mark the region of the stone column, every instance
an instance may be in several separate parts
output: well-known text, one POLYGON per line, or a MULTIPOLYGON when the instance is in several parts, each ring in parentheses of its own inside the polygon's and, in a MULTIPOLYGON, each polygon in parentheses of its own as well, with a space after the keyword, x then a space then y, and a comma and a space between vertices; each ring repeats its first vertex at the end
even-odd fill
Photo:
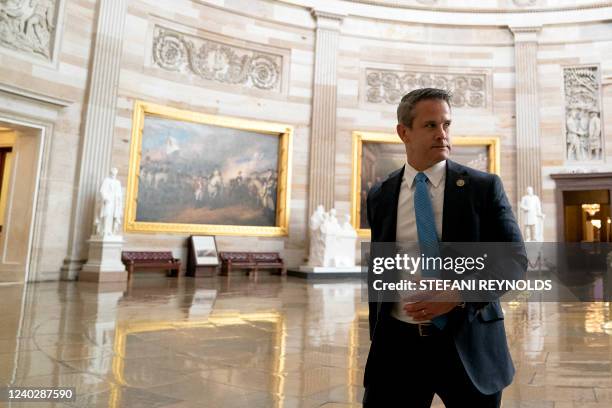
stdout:
POLYGON ((536 195, 542 197, 541 164, 540 123, 537 72, 537 51, 538 43, 537 37, 540 27, 510 27, 515 39, 515 76, 516 88, 515 92, 516 110, 516 137, 517 159, 517 198, 523 197, 528 186, 532 186, 536 195))
POLYGON ((312 125, 310 147, 309 192, 308 207, 308 214, 312 213, 320 203, 327 209, 334 208, 336 119, 337 111, 337 60, 339 40, 339 29, 344 15, 313 9, 312 14, 317 21, 315 52, 314 85, 312 105, 312 125))
POLYGON ((62 279, 75 279, 87 256, 87 240, 91 234, 94 204, 98 187, 110 169, 112 144, 116 117, 116 105, 125 21, 127 10, 127 0, 99 1, 93 55, 88 92, 88 101, 84 115, 84 131, 81 137, 78 180, 71 228, 69 252, 62 268, 62 279))

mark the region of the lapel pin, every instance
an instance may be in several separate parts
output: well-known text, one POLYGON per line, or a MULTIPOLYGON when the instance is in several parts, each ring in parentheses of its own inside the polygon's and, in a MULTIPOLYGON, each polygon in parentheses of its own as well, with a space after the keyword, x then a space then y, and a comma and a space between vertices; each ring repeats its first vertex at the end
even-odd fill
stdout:
POLYGON ((465 185, 465 181, 463 179, 459 179, 456 181, 456 185, 459 187, 463 187, 465 185))

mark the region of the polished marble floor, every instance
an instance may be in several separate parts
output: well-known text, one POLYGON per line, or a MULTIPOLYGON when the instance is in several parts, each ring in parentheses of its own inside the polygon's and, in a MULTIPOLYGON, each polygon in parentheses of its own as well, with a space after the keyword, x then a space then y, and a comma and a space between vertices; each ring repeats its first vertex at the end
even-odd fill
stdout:
MULTIPOLYGON (((367 305, 361 301, 359 281, 337 281, 322 283, 308 283, 298 278, 261 275, 257 283, 245 277, 232 278, 230 282, 222 278, 177 279, 151 275, 137 277, 129 288, 122 285, 101 286, 89 283, 63 282, 0 286, 0 381, 3 385, 50 387, 76 386, 77 400, 69 403, 0 403, 7 407, 123 407, 136 408, 223 407, 324 408, 359 407, 363 392, 361 384, 368 347, 367 305)), ((601 324, 611 318, 608 303, 505 303, 506 326, 517 371, 514 383, 504 391, 503 408, 595 408, 612 407, 612 337, 602 330, 601 324)), ((435 407, 444 406, 437 400, 435 407)))

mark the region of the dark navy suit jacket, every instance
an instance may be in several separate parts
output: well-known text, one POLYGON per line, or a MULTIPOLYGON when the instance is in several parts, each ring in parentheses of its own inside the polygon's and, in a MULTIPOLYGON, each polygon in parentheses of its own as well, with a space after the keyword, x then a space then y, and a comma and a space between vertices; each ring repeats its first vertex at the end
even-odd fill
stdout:
MULTIPOLYGON (((499 176, 478 171, 447 159, 444 198, 441 242, 511 242, 520 243, 509 246, 508 250, 516 252, 504 266, 504 277, 508 279, 520 279, 524 277, 527 265, 527 259, 520 231, 513 214, 499 176)), ((491 302, 469 302, 464 309, 455 309, 449 316, 448 330, 451 330, 458 353, 469 376, 478 390, 488 395, 499 391, 511 383, 515 371, 508 348, 503 321, 504 317, 498 299, 491 302)), ((372 187, 367 197, 367 215, 371 230, 371 242, 396 242, 397 208, 404 167, 393 173, 384 181, 372 187)), ((370 337, 373 342, 377 335, 377 323, 391 312, 393 303, 369 298, 369 311, 370 337)), ((368 386, 367 371, 363 385, 368 386)), ((369 355, 375 359, 377 355, 369 355)))

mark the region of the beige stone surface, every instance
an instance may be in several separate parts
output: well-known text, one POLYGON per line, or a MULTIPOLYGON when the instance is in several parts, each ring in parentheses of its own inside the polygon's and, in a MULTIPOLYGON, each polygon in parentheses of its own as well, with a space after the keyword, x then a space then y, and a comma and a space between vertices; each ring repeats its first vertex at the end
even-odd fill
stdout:
MULTIPOLYGON (((3 311, 0 339, 0 381, 15 386, 50 387, 76 387, 77 401, 69 406, 129 407, 133 406, 194 407, 359 407, 363 394, 362 377, 369 346, 367 304, 361 301, 359 281, 333 281, 324 285, 309 283, 300 279, 263 275, 257 284, 247 277, 180 279, 138 274, 129 286, 75 282, 52 282, 27 285, 0 286, 0 305, 3 311)), ((612 398, 612 366, 610 337, 600 326, 611 317, 608 303, 503 303, 508 341, 517 371, 513 382, 503 393, 503 407, 608 407, 612 398)), ((443 407, 442 402, 436 397, 433 407, 443 407)))
MULTIPOLYGON (((5 48, 0 49, 0 83, 7 84, 17 88, 68 100, 72 102, 70 106, 61 110, 55 122, 51 133, 47 135, 53 142, 46 145, 50 151, 43 153, 52 158, 43 169, 40 180, 48 181, 46 191, 39 191, 43 196, 39 202, 49 203, 48 214, 42 206, 38 208, 37 216, 45 219, 44 225, 41 231, 41 241, 45 243, 44 248, 36 248, 37 258, 33 263, 41 265, 38 276, 40 280, 59 279, 59 271, 67 252, 67 234, 70 221, 76 173, 82 115, 82 108, 85 96, 84 92, 89 70, 88 64, 91 47, 92 24, 95 12, 96 1, 81 0, 73 1, 69 0, 64 2, 62 21, 66 23, 56 29, 61 33, 53 63, 29 58, 16 52, 9 52, 5 48)), ((33 110, 23 110, 18 118, 26 122, 31 121, 35 123, 46 119, 41 112, 33 110)), ((0 120, 7 117, 5 107, 0 107, 0 120)), ((25 279, 22 275, 14 278, 19 281, 25 279)), ((8 116, 15 119, 15 115, 8 116)))
MULTIPOLYGON (((309 184, 310 144, 315 57, 315 23, 309 7, 329 7, 343 5, 348 14, 340 26, 337 69, 336 151, 334 173, 334 205, 340 213, 350 212, 351 134, 355 130, 393 133, 395 122, 395 105, 366 102, 365 68, 457 73, 484 72, 487 79, 487 106, 483 109, 454 109, 453 136, 498 136, 502 142, 501 175, 511 203, 516 204, 522 192, 517 191, 515 81, 514 39, 507 24, 530 24, 541 17, 542 28, 538 36, 537 67, 542 160, 542 204, 546 214, 545 241, 556 238, 554 187, 550 173, 573 170, 565 162, 562 74, 564 65, 598 64, 602 77, 602 123, 606 160, 595 168, 599 171, 612 170, 612 141, 608 129, 612 129, 612 92, 609 85, 612 77, 612 29, 609 23, 609 6, 594 7, 595 1, 535 1, 532 12, 523 14, 513 0, 464 1, 460 2, 438 1, 436 6, 444 8, 500 8, 513 13, 465 13, 454 15, 409 9, 424 4, 413 0, 400 1, 409 7, 393 10, 357 2, 234 0, 178 0, 171 3, 148 0, 129 1, 123 43, 112 151, 112 165, 118 167, 123 185, 127 182, 133 105, 137 99, 204 113, 290 124, 294 127, 289 236, 276 238, 240 237, 218 237, 219 250, 251 249, 280 251, 291 267, 303 263, 306 255, 309 184), (239 85, 211 81, 188 73, 163 70, 153 64, 151 44, 155 25, 167 26, 193 36, 212 39, 235 46, 271 50, 283 56, 281 91, 269 92, 239 85), (569 9, 562 12, 545 11, 556 6, 569 9)), ((43 118, 42 110, 21 110, 22 121, 52 120, 43 157, 39 205, 35 216, 42 220, 32 262, 38 280, 58 280, 60 267, 67 254, 75 196, 86 103, 97 6, 96 0, 64 0, 58 42, 52 61, 37 60, 0 47, 0 84, 68 100, 55 119, 43 118)), ((187 235, 126 234, 126 249, 169 249, 185 260, 187 235)), ((9 115, 0 106, 0 121, 9 115)))

